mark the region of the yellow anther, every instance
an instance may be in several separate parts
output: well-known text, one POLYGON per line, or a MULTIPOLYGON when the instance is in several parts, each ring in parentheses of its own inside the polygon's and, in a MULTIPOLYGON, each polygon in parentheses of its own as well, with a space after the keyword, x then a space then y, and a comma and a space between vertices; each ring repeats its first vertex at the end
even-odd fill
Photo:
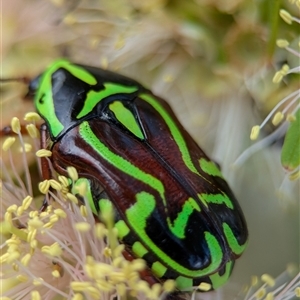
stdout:
POLYGON ((2 146, 2 150, 4 151, 8 151, 10 148, 14 143, 16 139, 14 138, 16 137, 8 137, 4 142, 2 146))
POLYGON ((117 246, 113 251, 113 256, 115 257, 120 256, 125 248, 125 245, 123 244, 121 244, 117 246))
POLYGON ((31 292, 31 300, 41 300, 41 297, 39 292, 35 290, 31 292))
POLYGON ((85 222, 79 222, 74 225, 76 229, 80 232, 86 232, 90 230, 91 229, 91 225, 85 222))
POLYGON ((288 122, 292 122, 296 121, 296 118, 294 114, 288 114, 286 118, 286 119, 288 122))
POLYGON ((277 126, 284 118, 284 114, 281 112, 277 112, 273 118, 272 120, 272 124, 275 126, 277 126))
POLYGON ((281 9, 279 13, 281 18, 288 24, 292 24, 293 19, 292 15, 285 10, 283 9, 281 9))
POLYGON ((32 148, 32 145, 28 143, 24 143, 24 147, 20 147, 19 150, 19 152, 23 153, 23 152, 27 153, 31 152, 32 148))
POLYGON ((53 277, 58 278, 60 278, 61 277, 59 271, 57 270, 53 270, 55 271, 51 271, 53 272, 51 273, 53 277))
POLYGON ((30 246, 32 249, 36 249, 38 245, 38 243, 36 239, 30 241, 30 246))
POLYGON ((116 285, 116 288, 118 295, 122 296, 120 297, 125 296, 126 292, 127 292, 127 288, 125 284, 124 283, 120 283, 116 285))
POLYGON ((254 126, 253 126, 251 131, 250 138, 252 140, 256 140, 258 137, 260 130, 260 126, 258 125, 254 126))
POLYGON ((20 282, 27 282, 28 281, 28 277, 24 275, 17 275, 16 279, 17 278, 20 282))
POLYGON ((32 229, 34 230, 30 230, 28 233, 27 238, 27 242, 29 242, 29 243, 35 239, 37 233, 37 229, 32 229))
POLYGON ((44 278, 38 277, 40 278, 35 278, 32 283, 34 284, 32 285, 38 286, 42 285, 44 280, 42 279, 44 278))
POLYGON ((211 290, 212 287, 211 284, 204 282, 202 282, 198 287, 198 289, 205 292, 211 290))
POLYGON ((281 71, 277 71, 274 76, 272 80, 274 82, 272 83, 277 83, 281 82, 281 81, 283 77, 282 73, 281 71))
POLYGON ((169 280, 171 279, 167 280, 166 280, 163 285, 163 290, 169 293, 170 292, 174 291, 176 287, 176 282, 173 280, 169 280))
POLYGON ((92 286, 89 286, 86 290, 86 291, 93 299, 98 300, 100 298, 101 294, 99 290, 92 286))
POLYGON ((48 191, 50 187, 50 185, 49 180, 45 180, 41 182, 40 182, 38 186, 39 186, 39 189, 41 193, 46 194, 48 191))
POLYGON ((174 81, 174 76, 172 74, 168 74, 164 76, 163 79, 164 82, 169 83, 174 81))
POLYGON ((67 177, 61 175, 59 176, 58 177, 58 181, 61 183, 63 187, 68 187, 70 184, 67 177))
POLYGON ((28 253, 26 254, 22 257, 21 262, 24 266, 28 266, 30 260, 32 256, 32 255, 28 253))
POLYGON ((13 213, 17 211, 18 206, 16 204, 12 204, 14 205, 9 206, 6 211, 10 213, 13 213))
POLYGON ((49 212, 45 211, 39 213, 39 217, 43 219, 44 218, 48 217, 49 216, 49 212))
MULTIPOLYGON (((115 267, 121 267, 122 263, 124 260, 124 258, 120 256, 115 258, 114 258, 112 262, 112 265, 115 267)), ((111 257, 111 254, 110 255, 111 257)))
POLYGON ((81 205, 80 208, 80 212, 83 217, 87 217, 88 216, 88 212, 86 206, 85 205, 81 205))
POLYGON ((26 121, 31 122, 35 122, 41 120, 41 117, 35 112, 29 112, 25 114, 24 119, 26 121))
POLYGON ((75 204, 78 204, 78 200, 77 197, 70 193, 66 193, 68 194, 66 195, 69 200, 75 204))
POLYGON ((97 223, 94 228, 94 230, 95 234, 98 239, 102 239, 105 235, 106 237, 107 231, 107 230, 103 224, 101 223, 97 223))
POLYGON ((300 170, 298 171, 297 171, 289 175, 289 180, 294 181, 300 178, 300 170))
POLYGON ((6 245, 8 245, 10 247, 14 245, 18 246, 22 243, 21 242, 19 239, 15 239, 11 238, 7 240, 6 239, 6 243, 5 241, 6 245))
POLYGON ((10 254, 6 252, 5 254, 4 252, 4 254, 0 256, 0 264, 1 264, 7 261, 8 258, 10 254))
POLYGON ((260 288, 256 293, 255 296, 256 294, 256 299, 259 300, 263 299, 264 298, 266 294, 266 290, 264 288, 260 288))
POLYGON ((75 293, 73 297, 72 296, 72 300, 84 300, 84 299, 82 295, 83 294, 78 293, 75 293))
POLYGON ((36 156, 41 158, 44 157, 50 157, 52 156, 52 152, 49 150, 43 149, 41 149, 36 152, 36 156))
MULTIPOLYGON (((99 290, 105 291, 107 292, 113 289, 114 289, 115 285, 116 284, 112 282, 107 282, 107 281, 102 279, 98 279, 97 281, 96 279, 96 284, 99 290)), ((111 281, 111 278, 109 278, 110 280, 111 281)))
POLYGON ((29 228, 33 228, 37 229, 42 228, 44 224, 39 218, 39 217, 36 216, 32 219, 28 220, 28 226, 29 228))
POLYGON ((50 246, 43 246, 41 249, 42 252, 51 256, 60 256, 62 254, 62 250, 58 243, 56 242, 54 243, 50 246))
POLYGON ((141 270, 145 269, 146 265, 145 261, 142 259, 135 259, 132 263, 131 265, 133 269, 133 270, 137 271, 141 271, 141 270))
POLYGON ((25 209, 21 206, 19 206, 17 210, 17 214, 16 212, 17 216, 21 216, 23 214, 24 210, 25 209))
POLYGON ((295 293, 296 297, 300 298, 300 287, 298 287, 295 289, 295 293))
POLYGON ((266 283, 271 287, 274 287, 275 285, 275 281, 271 276, 267 274, 263 274, 261 277, 261 280, 266 283))
POLYGON ((265 298, 265 300, 274 300, 274 294, 270 292, 270 293, 267 294, 265 298))
POLYGON ((56 223, 59 219, 59 217, 55 214, 54 214, 50 216, 49 221, 49 222, 54 223, 56 223))
POLYGON ((77 22, 77 21, 74 15, 68 14, 63 20, 64 23, 68 25, 72 25, 77 22))
POLYGON ((51 187, 56 190, 60 191, 62 189, 62 185, 57 181, 53 179, 50 179, 49 182, 51 187))
POLYGON ((33 219, 33 218, 38 217, 39 213, 36 209, 35 211, 30 211, 29 213, 29 217, 33 219))
POLYGON ((6 261, 8 264, 9 264, 16 260, 20 257, 20 252, 18 251, 14 251, 10 253, 9 254, 9 255, 6 261))
POLYGON ((19 119, 17 117, 13 117, 11 121, 11 128, 13 132, 17 134, 19 133, 21 128, 19 119))
POLYGON ((252 276, 251 279, 251 286, 254 287, 258 284, 258 277, 256 276, 252 276))
POLYGON ((107 257, 111 257, 111 253, 112 253, 111 249, 107 247, 105 247, 103 251, 103 255, 107 257))
POLYGON ((91 286, 91 283, 89 282, 80 282, 72 281, 70 284, 72 290, 78 292, 82 292, 86 291, 87 288, 91 286))
POLYGON ((12 224, 12 213, 11 213, 7 211, 4 215, 4 219, 7 223, 12 224))
POLYGON ((54 212, 54 214, 61 218, 66 218, 67 216, 67 215, 64 210, 60 209, 55 209, 54 212))
POLYGON ((278 39, 276 42, 277 46, 281 48, 285 48, 289 46, 289 42, 287 40, 283 39, 278 39))
POLYGON ((28 195, 28 196, 25 197, 22 202, 22 206, 24 210, 27 210, 31 204, 33 199, 32 197, 28 195))
POLYGON ((53 227, 54 223, 50 222, 48 222, 44 224, 43 227, 44 228, 48 228, 49 229, 53 227))
POLYGON ((102 59, 101 57, 101 66, 103 69, 107 69, 109 64, 108 59, 107 57, 103 57, 102 59))
POLYGON ((26 127, 26 129, 29 134, 31 138, 36 139, 34 138, 39 138, 39 132, 35 125, 33 124, 28 124, 26 127))
POLYGON ((75 182, 78 180, 78 175, 77 170, 73 167, 67 167, 67 171, 70 178, 75 182))

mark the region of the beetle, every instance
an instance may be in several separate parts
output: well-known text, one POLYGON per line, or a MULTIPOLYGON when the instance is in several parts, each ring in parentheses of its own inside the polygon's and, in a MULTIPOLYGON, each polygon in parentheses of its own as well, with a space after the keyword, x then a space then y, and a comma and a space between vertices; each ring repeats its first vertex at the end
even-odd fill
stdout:
POLYGON ((66 174, 67 167, 72 166, 76 168, 80 178, 88 182, 91 197, 88 204, 96 216, 107 203, 112 203, 116 215, 115 226, 118 230, 118 237, 132 256, 145 259, 150 270, 159 281, 174 279, 178 290, 182 291, 189 290, 203 282, 209 283, 213 290, 227 282, 235 261, 245 250, 248 238, 247 225, 242 211, 233 193, 215 163, 211 161, 183 127, 166 101, 155 95, 136 81, 121 75, 98 68, 76 64, 64 59, 59 59, 51 64, 45 71, 29 84, 29 93, 34 96, 35 108, 45 122, 42 144, 52 151, 51 161, 57 174, 66 174), (51 142, 49 146, 45 146, 48 136, 51 142))

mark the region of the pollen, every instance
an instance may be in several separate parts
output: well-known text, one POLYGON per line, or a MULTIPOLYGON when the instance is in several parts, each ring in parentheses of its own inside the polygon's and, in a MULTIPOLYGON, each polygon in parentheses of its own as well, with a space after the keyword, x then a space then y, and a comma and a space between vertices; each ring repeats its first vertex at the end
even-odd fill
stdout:
POLYGON ((11 127, 13 132, 17 134, 21 132, 20 131, 21 128, 19 119, 17 117, 13 117, 11 121, 11 127))
POLYGON ((199 286, 198 285, 198 289, 205 292, 206 291, 212 290, 210 289, 212 288, 211 284, 205 282, 201 282, 199 286))
POLYGON ((260 126, 258 125, 254 126, 253 126, 251 131, 250 138, 252 140, 256 140, 258 137, 260 130, 260 126))
POLYGON ((284 114, 281 112, 277 112, 273 118, 272 120, 272 124, 275 126, 277 126, 284 118, 284 114))
POLYGON ((27 153, 31 152, 32 148, 32 145, 28 143, 24 143, 23 148, 22 145, 19 149, 19 152, 23 153, 23 152, 27 153))
POLYGON ((56 241, 55 243, 54 243, 50 246, 43 246, 41 249, 42 252, 51 256, 54 257, 56 256, 57 257, 61 255, 62 254, 62 250, 60 246, 56 241))
POLYGON ((39 292, 35 290, 36 291, 32 291, 31 294, 31 300, 41 300, 42 299, 41 296, 39 292))
POLYGON ((37 128, 34 124, 28 124, 27 126, 26 124, 26 129, 31 138, 36 139, 34 138, 39 138, 40 134, 39 136, 39 132, 37 128))
POLYGON ((267 294, 265 298, 265 300, 274 300, 274 294, 270 292, 270 293, 267 294))
POLYGON ((288 24, 292 24, 293 18, 291 14, 290 13, 283 9, 281 9, 279 13, 281 18, 288 24))
POLYGON ((36 156, 41 158, 42 157, 50 157, 52 156, 52 152, 49 150, 43 149, 41 149, 36 152, 36 156))
POLYGON ((71 193, 67 193, 66 195, 69 200, 75 204, 78 204, 78 200, 76 196, 75 196, 71 193))
POLYGON ((77 170, 73 167, 67 167, 67 171, 70 178, 75 182, 78 180, 78 175, 77 170))
POLYGON ((283 39, 279 39, 276 41, 276 45, 280 48, 285 48, 289 46, 289 42, 287 40, 283 39))
POLYGON ((62 189, 62 185, 57 181, 53 179, 50 179, 49 182, 50 186, 55 190, 61 191, 60 190, 62 189))
POLYGON ((64 187, 69 187, 70 184, 67 177, 60 175, 59 177, 58 175, 58 180, 62 185, 64 187))
POLYGON ((60 209, 55 209, 54 212, 54 214, 61 218, 66 218, 67 216, 67 215, 64 210, 60 209))
POLYGON ((22 257, 21 262, 23 266, 28 266, 29 263, 32 257, 32 255, 28 253, 26 254, 22 257))
POLYGON ((295 289, 295 293, 296 297, 300 298, 300 287, 298 287, 295 289))
POLYGON ((9 150, 14 143, 16 139, 15 137, 8 137, 4 142, 2 146, 3 151, 5 151, 5 152, 9 150))
POLYGON ((50 185, 49 180, 45 180, 41 182, 40 182, 38 186, 39 186, 39 189, 41 193, 45 194, 49 191, 50 185))
POLYGON ((266 294, 266 290, 263 288, 262 288, 258 290, 256 294, 256 296, 257 300, 260 300, 264 298, 266 294))
POLYGON ((81 296, 83 295, 79 293, 75 293, 72 299, 73 300, 84 300, 83 296, 81 296))
POLYGON ((77 223, 74 225, 76 229, 80 232, 86 232, 90 230, 91 229, 91 225, 85 222, 81 222, 77 223))
POLYGON ((266 274, 264 274, 261 276, 261 280, 266 283, 271 287, 274 287, 275 283, 274 277, 273 279, 270 275, 266 274))
POLYGON ((86 206, 85 205, 81 205, 80 208, 80 212, 82 216, 86 218, 88 216, 88 212, 86 206))
POLYGON ((35 122, 41 120, 41 117, 35 112, 29 112, 25 114, 24 119, 25 121, 30 122, 35 122))

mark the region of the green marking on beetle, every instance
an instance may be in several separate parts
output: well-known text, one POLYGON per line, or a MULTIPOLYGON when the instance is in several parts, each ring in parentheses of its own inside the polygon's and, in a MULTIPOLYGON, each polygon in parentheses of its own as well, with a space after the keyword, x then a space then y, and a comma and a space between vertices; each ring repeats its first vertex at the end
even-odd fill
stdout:
POLYGON ((230 277, 232 268, 232 261, 230 261, 226 264, 225 269, 225 271, 223 275, 219 275, 218 272, 209 276, 210 279, 212 283, 212 287, 215 289, 219 288, 227 282, 229 277, 230 277))
POLYGON ((228 224, 224 222, 223 225, 223 230, 226 237, 228 243, 232 251, 233 252, 237 255, 241 255, 245 249, 247 245, 247 241, 244 245, 239 245, 237 240, 232 230, 228 224))
POLYGON ((127 107, 125 107, 121 101, 115 101, 109 104, 109 109, 114 113, 117 120, 126 128, 133 134, 140 139, 145 139, 145 138, 138 123, 133 114, 127 107))
POLYGON ((58 69, 63 68, 70 72, 74 76, 86 82, 91 85, 97 84, 97 82, 94 76, 84 69, 84 67, 77 66, 68 61, 64 59, 59 59, 50 65, 41 76, 40 83, 35 96, 35 105, 38 112, 47 123, 47 125, 50 127, 49 130, 55 138, 63 131, 64 127, 63 125, 57 117, 55 111, 52 89, 52 76, 58 69))
POLYGON ((104 159, 121 171, 130 176, 140 181, 149 186, 158 192, 165 206, 166 206, 166 201, 164 193, 165 193, 164 187, 161 181, 154 177, 150 174, 144 172, 139 168, 135 166, 129 161, 111 151, 108 147, 103 144, 93 132, 90 127, 88 122, 84 121, 79 126, 79 132, 83 139, 104 159))
POLYGON ((128 87, 120 84, 112 83, 104 83, 104 89, 100 91, 98 91, 90 90, 87 94, 86 98, 84 102, 84 105, 82 109, 76 117, 78 119, 84 117, 90 113, 95 107, 98 104, 104 99, 108 97, 108 96, 115 95, 123 93, 127 93, 128 94, 136 92, 139 89, 136 87, 128 87))
POLYGON ((127 225, 124 220, 119 220, 119 221, 115 223, 115 228, 117 228, 118 232, 118 236, 121 240, 130 233, 130 229, 127 225))
POLYGON ((176 286, 179 290, 183 291, 189 289, 193 286, 193 280, 192 278, 188 278, 183 276, 178 276, 175 281, 176 282, 176 286))
POLYGON ((79 194, 80 194, 80 191, 85 190, 85 195, 80 195, 84 197, 87 201, 88 206, 90 207, 92 212, 96 215, 98 215, 98 211, 96 209, 91 189, 90 182, 88 179, 84 178, 79 178, 74 184, 72 188, 72 192, 74 195, 79 194), (83 187, 82 189, 82 185, 85 185, 84 189, 83 187))
POLYGON ((139 241, 137 241, 133 244, 132 249, 132 250, 138 257, 142 258, 146 253, 147 255, 148 251, 139 241))
POLYGON ((165 121, 170 130, 171 134, 175 141, 178 146, 182 156, 182 158, 187 167, 194 173, 195 173, 203 178, 203 176, 198 172, 193 163, 187 146, 183 137, 179 129, 176 125, 172 118, 170 116, 160 103, 152 96, 148 94, 141 94, 140 97, 151 105, 155 109, 156 109, 165 121))
POLYGON ((206 158, 201 158, 200 160, 199 158, 199 163, 201 170, 207 174, 213 176, 215 176, 223 178, 223 176, 221 172, 214 162, 213 162, 209 160, 204 159, 206 158))
POLYGON ((225 204, 228 208, 232 209, 234 208, 233 205, 232 201, 230 200, 226 194, 220 194, 222 193, 216 194, 209 194, 201 193, 203 194, 198 194, 198 195, 202 201, 208 203, 221 204, 225 204))
POLYGON ((155 275, 159 278, 163 277, 167 270, 167 268, 162 264, 158 261, 157 261, 152 264, 151 269, 155 275))
POLYGON ((176 236, 181 239, 185 238, 185 232, 189 217, 192 213, 195 210, 200 212, 201 210, 199 206, 196 201, 192 198, 189 198, 189 199, 185 201, 183 206, 181 212, 178 213, 177 218, 173 221, 173 225, 171 222, 170 218, 168 216, 167 220, 170 231, 176 236))
POLYGON ((154 196, 146 192, 141 192, 136 195, 136 203, 126 210, 126 215, 128 222, 135 231, 139 236, 142 243, 158 257, 159 257, 162 262, 172 268, 176 272, 185 276, 195 278, 204 276, 209 274, 217 270, 221 263, 223 255, 222 250, 216 238, 212 234, 208 232, 204 232, 205 239, 207 243, 209 250, 211 254, 211 262, 209 266, 203 269, 195 270, 190 270, 184 267, 177 262, 171 258, 156 245, 149 237, 146 232, 147 220, 152 213, 153 213, 156 206, 156 201, 154 196))

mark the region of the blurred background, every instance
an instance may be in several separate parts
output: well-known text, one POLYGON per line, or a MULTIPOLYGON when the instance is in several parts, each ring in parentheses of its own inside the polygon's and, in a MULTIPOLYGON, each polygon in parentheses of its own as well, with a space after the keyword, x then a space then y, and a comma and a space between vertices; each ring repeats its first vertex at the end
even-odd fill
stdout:
MULTIPOLYGON (((252 276, 267 273, 275 278, 285 271, 288 264, 293 263, 299 266, 299 181, 288 181, 280 162, 280 155, 283 139, 280 135, 249 157, 235 163, 239 156, 255 143, 249 139, 252 126, 261 123, 274 106, 282 99, 300 87, 298 74, 292 74, 279 84, 272 83, 273 75, 286 63, 294 67, 299 65, 299 57, 276 46, 276 39, 287 39, 299 54, 299 25, 295 22, 289 25, 280 18, 278 10, 283 9, 299 18, 299 7, 287 0, 191 0, 187 1, 175 0, 68 0, 11 0, 2 2, 1 23, 1 77, 35 77, 51 62, 58 57, 66 57, 77 63, 113 70, 135 79, 168 101, 185 127, 210 157, 220 164, 223 173, 235 193, 244 212, 249 227, 250 237, 248 249, 237 262, 230 282, 214 295, 199 295, 198 299, 232 299, 241 292, 245 284, 250 285, 252 276)), ((20 83, 1 84, 1 127, 8 125, 13 115, 22 118, 25 112, 34 110, 32 103, 22 99, 27 87, 20 83)), ((260 134, 260 138, 270 135, 276 127, 268 123, 260 134)), ((3 152, 2 159, 7 160, 3 152)))

